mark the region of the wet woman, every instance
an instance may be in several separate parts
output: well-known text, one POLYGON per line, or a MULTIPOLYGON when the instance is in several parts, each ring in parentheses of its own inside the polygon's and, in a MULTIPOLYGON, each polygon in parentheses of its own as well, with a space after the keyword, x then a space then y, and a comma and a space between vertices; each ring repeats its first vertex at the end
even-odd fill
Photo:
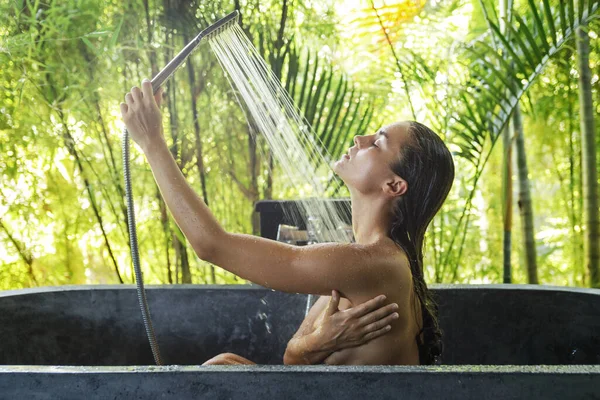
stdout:
MULTIPOLYGON (((133 87, 121 105, 123 118, 131 136, 145 154, 164 199, 178 225, 199 257, 253 282, 280 291, 328 296, 338 289, 341 298, 337 307, 343 311, 362 304, 381 294, 398 307, 388 332, 354 347, 336 348, 319 362, 330 364, 403 364, 410 365, 434 363, 441 352, 441 337, 435 307, 423 276, 423 245, 426 229, 448 195, 454 176, 454 166, 451 154, 439 136, 422 124, 415 122, 398 122, 383 127, 375 134, 355 137, 354 145, 334 166, 334 170, 347 186, 351 194, 352 216, 355 244, 325 243, 300 247, 250 235, 227 232, 222 228, 209 209, 186 181, 169 151, 163 135, 161 114, 158 105, 160 93, 153 97, 150 81, 144 80, 141 88, 133 87)), ((325 319, 332 315, 327 304, 339 301, 325 297, 317 301, 288 348, 287 359, 298 359, 295 353, 316 352, 304 338, 318 330, 325 319)), ((235 362, 232 354, 220 357, 230 363, 251 363, 241 357, 235 362)))

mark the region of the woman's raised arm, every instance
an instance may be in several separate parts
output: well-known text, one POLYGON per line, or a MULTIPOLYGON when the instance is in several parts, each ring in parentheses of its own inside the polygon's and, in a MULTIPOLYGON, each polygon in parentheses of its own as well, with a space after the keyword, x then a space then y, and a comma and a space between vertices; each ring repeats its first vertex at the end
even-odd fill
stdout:
POLYGON ((255 283, 274 289, 287 292, 326 295, 330 294, 333 289, 338 288, 342 294, 359 294, 372 288, 377 275, 372 273, 374 260, 379 258, 374 256, 375 250, 368 246, 354 243, 350 244, 326 243, 300 247, 246 234, 236 234, 224 232, 202 258, 208 261, 255 283))

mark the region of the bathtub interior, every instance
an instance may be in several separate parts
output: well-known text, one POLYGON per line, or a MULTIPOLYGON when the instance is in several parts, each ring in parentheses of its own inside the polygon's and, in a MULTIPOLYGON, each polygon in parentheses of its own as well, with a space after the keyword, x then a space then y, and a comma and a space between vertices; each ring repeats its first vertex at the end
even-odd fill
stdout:
MULTIPOLYGON (((483 286, 436 286, 432 288, 439 304, 441 327, 444 333, 443 365, 537 365, 600 364, 600 290, 575 289, 522 285, 487 285, 483 286)), ((3 292, 0 296, 0 365, 77 365, 100 366, 153 365, 153 360, 143 326, 134 286, 75 286, 3 292)), ((150 309, 165 365, 197 365, 220 352, 234 352, 262 364, 281 364, 286 344, 302 320, 306 296, 279 292, 253 286, 205 286, 186 285, 149 287, 147 293, 150 309)))

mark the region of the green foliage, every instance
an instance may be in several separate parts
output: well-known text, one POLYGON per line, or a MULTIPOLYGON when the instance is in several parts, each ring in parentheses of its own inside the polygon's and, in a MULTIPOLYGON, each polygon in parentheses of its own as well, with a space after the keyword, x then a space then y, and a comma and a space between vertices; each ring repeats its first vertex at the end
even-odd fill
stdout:
MULTIPOLYGON (((526 141, 531 172, 541 283, 586 285, 582 246, 582 206, 578 126, 577 75, 570 36, 577 26, 588 23, 598 12, 598 2, 522 1, 515 3, 507 34, 501 34, 493 1, 431 1, 413 22, 398 19, 388 44, 375 19, 359 21, 362 30, 354 32, 339 21, 346 5, 339 2, 240 2, 243 27, 289 92, 326 149, 336 158, 354 136, 412 114, 438 131, 456 155, 457 177, 450 197, 428 230, 425 259, 429 282, 501 282, 502 272, 502 208, 499 194, 501 155, 494 143, 519 99, 525 108, 526 141), (452 19, 468 15, 464 26, 453 25, 452 19), (491 23, 484 21, 484 4, 491 23)), ((133 282, 122 186, 120 102, 125 91, 162 66, 189 38, 235 7, 236 1, 207 2, 63 0, 46 1, 26 0, 0 3, 0 188, 0 289, 85 283, 133 282)), ((253 142, 243 113, 218 63, 205 45, 189 58, 196 81, 192 82, 183 67, 169 83, 163 122, 167 139, 186 178, 205 200, 225 229, 235 232, 257 232, 252 202, 264 198, 292 198, 298 194, 280 189, 281 172, 271 162, 268 150, 260 138, 253 142), (199 163, 198 146, 202 145, 203 170, 199 163), (192 99, 196 100, 197 119, 192 109, 192 99), (198 138, 193 122, 198 121, 198 138)), ((184 238, 162 207, 150 169, 139 152, 132 152, 132 166, 142 266, 148 283, 182 283, 182 257, 175 249, 175 242, 184 238)), ((212 269, 187 249, 192 283, 213 283, 212 269)), ((520 230, 514 229, 514 282, 525 282, 526 273, 521 266, 520 230)), ((599 75, 597 23, 592 20, 592 70, 599 75)), ((240 279, 217 267, 214 282, 235 283, 240 279)), ((596 83, 593 97, 600 108, 600 92, 596 83)), ((397 17, 383 12, 383 19, 397 17)))
MULTIPOLYGON (((45 284, 134 282, 129 257, 120 154, 120 118, 117 106, 125 91, 164 63, 195 34, 233 7, 232 3, 135 2, 113 3, 90 0, 10 3, 5 10, 12 17, 2 29, 2 65, 1 80, 8 83, 1 93, 0 146, 7 158, 0 163, 2 185, 0 217, 6 229, 0 236, 8 254, 2 260, 1 287, 8 288, 45 284)), ((267 151, 253 154, 249 146, 248 125, 214 56, 204 45, 190 59, 197 80, 192 84, 181 69, 170 82, 164 117, 167 139, 187 180, 202 193, 201 181, 206 181, 205 199, 226 230, 251 233, 257 229, 251 222, 253 202, 263 197, 295 197, 294 193, 277 193, 277 165, 271 173, 267 151), (198 103, 199 137, 195 138, 191 97, 198 103), (202 143, 204 170, 199 169, 197 148, 202 143)), ((269 39, 255 37, 274 69, 284 70, 289 82, 305 87, 305 100, 300 110, 321 134, 336 137, 343 143, 366 128, 372 108, 353 88, 341 71, 322 61, 318 71, 312 67, 320 58, 314 53, 306 64, 291 55, 277 53, 282 46, 295 47, 293 38, 310 41, 312 33, 296 27, 291 16, 285 28, 292 32, 289 38, 280 36, 281 6, 266 7, 273 15, 264 15, 263 5, 242 8, 243 23, 253 23, 249 32, 275 32, 269 39), (324 113, 330 108, 338 110, 337 123, 340 129, 333 129, 334 118, 326 123, 324 113), (331 93, 333 83, 344 82, 345 92, 331 93), (301 80, 310 69, 310 82, 301 80), (312 86, 319 88, 313 96, 312 86)), ((150 169, 135 150, 132 159, 140 252, 147 282, 181 282, 184 253, 188 253, 192 282, 234 283, 240 279, 217 268, 213 279, 211 266, 193 256, 190 247, 175 251, 175 241, 186 242, 167 212, 163 213, 150 169)), ((328 139, 330 148, 340 144, 328 139)))
POLYGON ((552 58, 572 36, 576 29, 587 24, 599 10, 599 3, 591 1, 588 9, 585 1, 580 2, 585 9, 577 18, 566 19, 566 15, 574 15, 573 3, 564 3, 557 9, 551 9, 548 0, 544 0, 544 7, 540 11, 534 1, 529 0, 528 15, 521 16, 514 12, 514 24, 507 24, 507 33, 502 33, 498 23, 489 21, 491 39, 484 37, 469 43, 466 49, 473 61, 469 65, 469 77, 465 83, 466 89, 458 92, 460 99, 455 109, 455 130, 460 139, 456 142, 461 148, 461 155, 475 164, 484 153, 483 144, 487 138, 494 144, 508 121, 516 104, 543 70, 548 61, 552 58), (563 28, 557 33, 557 24, 563 28))
POLYGON ((576 14, 572 4, 562 3, 555 8, 550 7, 548 0, 544 0, 543 12, 531 0, 523 16, 509 11, 512 21, 508 21, 506 33, 501 30, 498 23, 493 20, 489 12, 485 12, 489 28, 488 34, 469 42, 465 48, 469 62, 466 77, 452 94, 454 101, 450 106, 453 111, 452 120, 449 126, 460 149, 457 155, 469 161, 474 167, 472 192, 459 220, 446 251, 447 256, 444 260, 443 269, 453 253, 458 253, 453 262, 453 270, 458 268, 468 228, 471 206, 470 202, 477 188, 477 184, 492 153, 497 139, 509 120, 515 107, 544 69, 549 60, 555 57, 557 53, 573 35, 576 29, 592 20, 599 11, 598 2, 580 3, 580 11, 575 18, 566 19, 566 15, 576 14), (562 29, 557 33, 558 20, 562 29), (457 243, 457 235, 463 236, 457 243))

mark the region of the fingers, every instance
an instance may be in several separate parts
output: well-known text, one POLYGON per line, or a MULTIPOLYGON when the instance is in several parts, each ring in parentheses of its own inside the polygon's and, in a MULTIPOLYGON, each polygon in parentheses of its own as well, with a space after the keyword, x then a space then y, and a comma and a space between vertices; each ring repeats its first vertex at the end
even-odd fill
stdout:
POLYGON ((133 107, 134 101, 133 97, 130 91, 125 95, 125 99, 126 103, 129 108, 133 107))
POLYGON ((348 311, 349 315, 355 318, 359 318, 381 307, 385 304, 386 297, 383 295, 376 297, 349 310, 348 311))
POLYGON ((122 102, 121 104, 120 102, 120 107, 123 118, 124 117, 128 110, 128 106, 127 104, 122 102))
POLYGON ((164 91, 162 87, 160 88, 159 88, 157 92, 154 96, 156 102, 159 108, 162 102, 163 95, 163 91, 164 91))
POLYGON ((328 306, 327 313, 328 315, 332 315, 336 313, 338 310, 338 308, 340 300, 339 292, 333 289, 331 298, 328 306))
POLYGON ((398 310, 398 306, 396 303, 392 303, 376 310, 366 315, 360 319, 359 324, 362 325, 366 325, 374 322, 384 318, 387 316, 391 315, 398 310))
POLYGON ((144 99, 150 101, 154 95, 151 81, 145 78, 142 82, 142 91, 144 99))
POLYGON ((371 332, 367 334, 363 337, 364 342, 368 342, 369 341, 385 334, 389 332, 391 328, 391 326, 387 325, 380 329, 373 332, 371 332))
POLYGON ((122 113, 126 112, 135 105, 135 106, 139 106, 143 100, 150 101, 153 97, 159 107, 160 106, 162 99, 163 88, 160 88, 155 95, 153 92, 151 80, 145 79, 142 82, 142 88, 136 87, 132 87, 131 91, 125 95, 126 106, 125 110, 121 105, 122 113))
POLYGON ((141 102, 143 97, 143 95, 139 87, 134 87, 131 89, 131 93, 133 97, 134 102, 141 102))
POLYGON ((365 326, 364 331, 365 333, 379 330, 380 329, 391 324, 394 321, 399 318, 399 314, 395 312, 394 313, 387 315, 383 318, 369 324, 365 326))
POLYGON ((153 97, 156 102, 156 103, 160 108, 160 106, 162 102, 163 90, 164 92, 163 87, 159 88, 156 93, 153 93, 153 89, 151 80, 145 79, 142 82, 142 92, 145 100, 150 101, 151 97, 152 99, 153 97))

